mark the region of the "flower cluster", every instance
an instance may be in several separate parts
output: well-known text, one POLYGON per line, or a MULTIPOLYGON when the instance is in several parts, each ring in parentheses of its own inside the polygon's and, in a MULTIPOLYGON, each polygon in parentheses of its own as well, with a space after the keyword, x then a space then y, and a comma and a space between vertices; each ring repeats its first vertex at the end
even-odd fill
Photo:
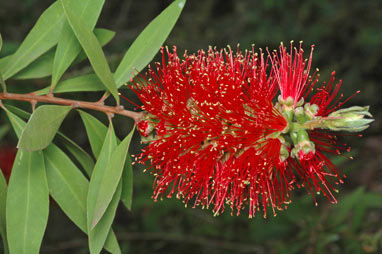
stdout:
POLYGON ((214 213, 219 214, 224 211, 226 204, 238 215, 245 206, 249 206, 249 217, 255 216, 256 211, 262 209, 265 217, 268 207, 274 212, 285 208, 290 201, 290 191, 297 187, 304 186, 313 195, 319 191, 335 203, 333 183, 341 182, 342 176, 336 167, 323 153, 337 153, 350 148, 338 142, 334 134, 328 130, 338 130, 359 131, 366 128, 371 120, 363 118, 369 115, 368 108, 358 107, 338 110, 345 103, 335 99, 342 82, 334 83, 334 72, 329 82, 317 87, 317 72, 310 76, 313 46, 308 60, 303 59, 303 47, 294 48, 291 42, 290 50, 281 44, 279 51, 267 52, 251 50, 243 53, 238 50, 234 53, 230 48, 223 50, 210 49, 206 52, 201 50, 194 54, 184 54, 183 61, 178 57, 175 46, 172 52, 167 49, 162 48, 162 61, 149 68, 149 78, 141 75, 131 88, 137 95, 143 104, 140 108, 147 112, 145 118, 137 124, 144 143, 148 144, 137 157, 139 162, 149 164, 149 171, 155 175, 153 199, 175 196, 187 204, 200 205, 204 208, 212 207, 214 213))

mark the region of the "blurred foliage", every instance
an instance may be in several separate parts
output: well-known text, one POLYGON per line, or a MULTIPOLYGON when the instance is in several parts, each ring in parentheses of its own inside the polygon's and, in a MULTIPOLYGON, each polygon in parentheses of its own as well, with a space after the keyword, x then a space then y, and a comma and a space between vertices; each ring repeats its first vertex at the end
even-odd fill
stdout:
MULTIPOLYGON (((310 0, 306 1, 286 0, 253 1, 249 0, 206 0, 188 2, 181 17, 167 41, 167 46, 177 45, 179 53, 186 49, 190 52, 213 45, 219 47, 240 43, 240 49, 250 48, 253 43, 258 47, 275 49, 281 41, 303 41, 306 49, 312 44, 316 44, 313 65, 321 69, 321 81, 327 80, 332 70, 336 70, 337 77, 345 80, 341 90, 346 98, 358 90, 362 91, 346 105, 369 105, 376 120, 362 139, 346 138, 357 150, 352 152, 355 160, 342 159, 335 162, 349 176, 336 196, 339 201, 337 205, 332 205, 324 198, 318 197, 318 207, 314 206, 311 198, 302 191, 298 191, 288 209, 266 220, 260 216, 249 221, 244 210, 239 217, 231 216, 229 211, 218 217, 213 217, 212 212, 189 208, 185 209, 181 202, 176 199, 155 203, 151 200, 153 176, 142 173, 143 168, 136 166, 134 178, 134 199, 131 213, 121 206, 117 216, 116 232, 125 253, 313 253, 382 253, 382 153, 381 149, 382 143, 382 85, 382 2, 378 0, 333 1, 325 0, 310 0)), ((106 3, 98 26, 115 30, 118 36, 106 47, 109 59, 118 63, 127 47, 149 22, 172 1, 168 0, 111 0, 106 3)), ((46 0, 0 1, 0 29, 4 42, 2 56, 13 52, 41 13, 52 1, 46 0)), ((86 237, 52 204, 48 228, 41 253, 87 253, 86 237)), ((89 150, 83 128, 77 116, 71 116, 64 123, 62 130, 89 150)), ((120 136, 127 135, 127 119, 117 118, 115 125, 120 136)), ((36 87, 49 82, 43 79, 34 81, 32 85, 36 87)), ((135 144, 131 153, 138 153, 140 146, 135 136, 135 144)), ((10 134, 5 137, 7 143, 16 143, 14 136, 10 134)), ((95 98, 95 93, 82 95, 87 99, 95 98)), ((82 68, 73 71, 85 73, 90 70, 82 68)), ((12 89, 20 91, 13 81, 12 89)), ((107 118, 100 114, 102 121, 107 118)), ((1 125, 5 121, 1 115, 1 125)))

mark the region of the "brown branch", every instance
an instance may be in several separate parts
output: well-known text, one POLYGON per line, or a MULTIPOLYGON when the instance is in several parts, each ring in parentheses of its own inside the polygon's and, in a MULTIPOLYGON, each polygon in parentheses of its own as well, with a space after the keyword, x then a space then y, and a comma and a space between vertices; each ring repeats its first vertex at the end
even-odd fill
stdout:
POLYGON ((136 123, 143 119, 145 113, 141 112, 137 112, 126 110, 120 105, 115 107, 111 106, 107 106, 102 103, 96 102, 79 101, 75 100, 65 99, 47 95, 24 94, 4 93, 0 93, 0 100, 8 100, 25 101, 30 103, 33 105, 34 102, 41 102, 62 105, 72 106, 72 108, 79 108, 90 109, 102 112, 109 115, 113 114, 117 114, 125 116, 132 118, 136 123))

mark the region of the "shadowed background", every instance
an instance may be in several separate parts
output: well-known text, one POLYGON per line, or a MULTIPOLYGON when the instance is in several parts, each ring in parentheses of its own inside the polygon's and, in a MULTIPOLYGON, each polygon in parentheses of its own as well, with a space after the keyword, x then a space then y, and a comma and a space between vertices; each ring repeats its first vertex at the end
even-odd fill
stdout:
MULTIPOLYGON (((318 196, 318 208, 304 190, 296 191, 288 210, 279 212, 277 216, 263 220, 261 212, 256 219, 247 219, 247 211, 243 211, 239 217, 231 217, 229 209, 220 217, 213 217, 212 212, 190 207, 185 209, 182 203, 175 199, 154 203, 151 199, 153 175, 142 173, 142 167, 135 167, 133 209, 131 213, 121 206, 117 215, 115 230, 124 253, 376 253, 382 252, 382 202, 380 196, 382 192, 382 110, 382 2, 377 0, 335 1, 294 1, 278 0, 262 1, 206 0, 202 1, 188 0, 181 17, 165 43, 169 46, 177 45, 180 56, 185 49, 192 53, 211 45, 220 48, 230 44, 233 48, 239 43, 242 50, 251 48, 252 43, 256 47, 276 49, 281 41, 288 45, 291 39, 297 43, 302 40, 306 52, 310 50, 310 45, 315 44, 313 67, 318 67, 321 73, 320 82, 328 80, 331 72, 336 69, 336 79, 343 79, 342 91, 347 98, 359 90, 362 91, 344 106, 361 105, 370 105, 375 121, 361 138, 351 137, 344 140, 354 148, 349 155, 356 159, 337 158, 333 160, 348 177, 343 185, 339 186, 340 193, 336 194, 340 204, 331 205, 327 199, 318 196)), ((105 50, 112 67, 118 64, 123 54, 136 37, 152 19, 172 2, 168 0, 108 0, 102 12, 97 27, 110 28, 118 33, 105 50)), ((0 2, 0 29, 4 42, 1 56, 12 53, 41 14, 53 1, 44 0, 18 0, 0 2)), ((52 202, 50 218, 41 253, 88 253, 86 236, 77 229, 52 202)), ((72 113, 64 122, 63 131, 86 148, 88 145, 84 129, 78 115, 72 113)), ((27 83, 18 81, 9 82, 12 90, 20 92, 34 90, 50 83, 46 78, 27 83)), ((116 117, 117 134, 121 136, 126 134, 131 123, 120 117, 116 117)), ((16 145, 16 138, 10 133, 0 142, 16 145)), ((71 72, 87 72, 91 69, 86 63, 71 72)), ((96 100, 100 93, 82 95, 84 100, 96 100)), ((136 145, 130 150, 132 154, 139 153, 138 137, 134 137, 136 145)), ((96 115, 106 123, 106 117, 101 114, 96 115)), ((1 113, 1 124, 8 122, 1 113)), ((133 95, 126 90, 124 95, 133 95)))

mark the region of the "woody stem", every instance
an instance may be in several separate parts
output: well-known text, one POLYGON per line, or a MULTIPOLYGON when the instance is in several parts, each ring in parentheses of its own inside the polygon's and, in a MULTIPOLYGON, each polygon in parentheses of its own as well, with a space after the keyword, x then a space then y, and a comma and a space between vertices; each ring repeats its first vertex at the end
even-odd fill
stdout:
POLYGON ((65 105, 72 106, 72 108, 79 108, 90 109, 102 112, 106 114, 117 114, 125 116, 132 118, 135 122, 139 122, 144 116, 144 114, 140 112, 137 112, 126 110, 121 105, 114 107, 105 105, 101 102, 91 102, 66 99, 45 95, 36 95, 32 93, 26 94, 22 94, 8 93, 4 92, 0 94, 0 100, 9 100, 24 101, 28 102, 32 104, 36 102, 41 102, 54 104, 61 105, 65 105))

